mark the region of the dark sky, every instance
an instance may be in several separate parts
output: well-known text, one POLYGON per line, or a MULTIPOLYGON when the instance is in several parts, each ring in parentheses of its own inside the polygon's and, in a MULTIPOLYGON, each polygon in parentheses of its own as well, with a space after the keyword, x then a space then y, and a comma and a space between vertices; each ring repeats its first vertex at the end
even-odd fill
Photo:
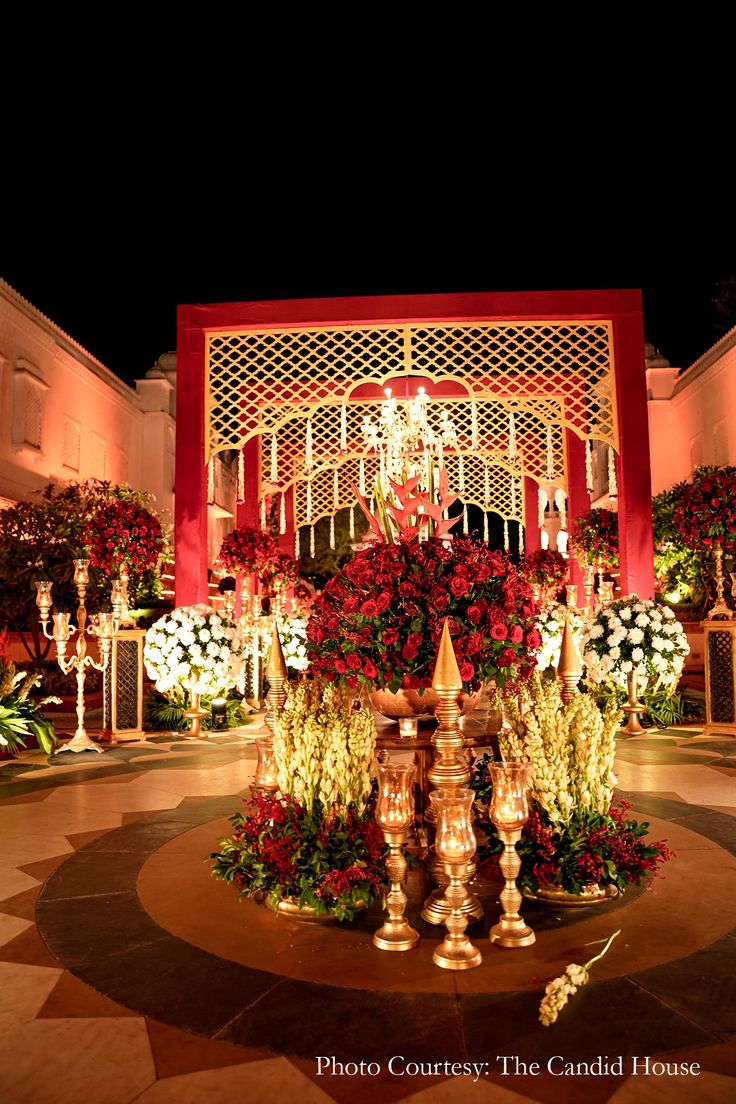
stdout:
POLYGON ((54 224, 52 238, 35 245, 22 236, 9 248, 0 240, 0 274, 22 294, 123 379, 131 381, 152 366, 159 354, 175 347, 177 303, 188 303, 371 294, 638 287, 643 291, 645 334, 676 366, 687 366, 717 340, 729 324, 720 321, 711 304, 716 280, 736 274, 736 255, 702 256, 697 252, 663 257, 621 242, 616 250, 612 242, 598 252, 563 250, 559 241, 534 236, 533 247, 487 222, 472 234, 465 225, 448 234, 413 223, 409 234, 395 224, 369 225, 358 239, 354 223, 307 221, 272 228, 267 208, 261 218, 233 217, 232 225, 199 226, 193 231, 167 224, 165 232, 122 227, 54 224))

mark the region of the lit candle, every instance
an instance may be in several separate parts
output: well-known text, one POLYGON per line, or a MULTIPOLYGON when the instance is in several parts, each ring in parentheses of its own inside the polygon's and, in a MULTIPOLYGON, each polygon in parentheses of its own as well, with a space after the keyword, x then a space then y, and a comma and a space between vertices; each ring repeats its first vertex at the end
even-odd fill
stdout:
POLYGON ((406 738, 416 737, 418 733, 418 720, 415 718, 401 718, 399 721, 399 728, 401 737, 406 738))

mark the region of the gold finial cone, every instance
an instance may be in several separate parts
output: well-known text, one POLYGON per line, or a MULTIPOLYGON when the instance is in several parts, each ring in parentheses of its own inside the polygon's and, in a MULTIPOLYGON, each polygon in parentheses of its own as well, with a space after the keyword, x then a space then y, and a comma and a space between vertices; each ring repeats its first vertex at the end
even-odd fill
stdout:
POLYGON ((285 680, 289 677, 285 661, 277 625, 274 624, 272 639, 265 673, 270 683, 279 678, 285 680))
POLYGON ((462 691, 462 682, 448 626, 448 621, 445 617, 433 675, 432 688, 436 691, 462 691))
POLYGON ((557 673, 560 678, 564 676, 582 676, 583 666, 575 644, 574 637, 570 624, 570 619, 566 618, 562 636, 560 656, 557 668, 557 673))

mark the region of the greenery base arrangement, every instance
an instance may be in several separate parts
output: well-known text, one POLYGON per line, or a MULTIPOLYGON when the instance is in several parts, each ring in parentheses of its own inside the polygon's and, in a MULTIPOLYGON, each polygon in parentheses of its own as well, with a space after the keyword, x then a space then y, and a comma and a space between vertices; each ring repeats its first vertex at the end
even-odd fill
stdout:
MULTIPOLYGON (((191 726, 191 720, 183 715, 191 703, 187 694, 162 693, 153 689, 143 700, 143 724, 146 731, 187 731, 191 726)), ((243 705, 243 699, 232 690, 226 699, 225 728, 229 729, 241 727, 249 723, 249 717, 243 705)), ((200 700, 201 707, 207 710, 207 715, 201 718, 201 727, 205 730, 212 730, 212 698, 203 695, 200 700)))
POLYGON ((39 748, 47 754, 51 753, 58 743, 53 723, 40 712, 42 705, 60 702, 58 698, 49 696, 39 700, 29 697, 30 690, 40 682, 40 674, 32 672, 17 671, 14 664, 4 655, 0 653, 0 751, 14 756, 25 748, 29 738, 34 737, 39 748))
POLYGON ((336 688, 306 681, 290 688, 284 708, 275 718, 274 751, 278 767, 279 792, 267 795, 252 787, 245 799, 245 809, 231 817, 233 835, 219 842, 220 850, 212 854, 213 874, 236 887, 239 899, 265 894, 275 908, 283 899, 339 920, 353 920, 358 912, 388 892, 384 859, 386 850, 383 835, 374 820, 371 802, 370 768, 375 746, 375 727, 371 712, 351 710, 349 698, 336 688))
MULTIPOLYGON (((647 840, 648 824, 629 818, 630 804, 613 800, 615 737, 622 717, 614 700, 609 700, 602 712, 591 695, 578 694, 567 704, 562 703, 558 681, 534 677, 528 693, 521 699, 507 699, 505 707, 511 725, 498 735, 503 757, 531 763, 533 768, 530 790, 530 816, 518 848, 522 863, 517 883, 522 890, 533 892, 552 885, 578 896, 589 885, 610 886, 622 892, 627 885, 638 884, 657 871, 659 865, 673 857, 665 842, 647 840)), ((481 808, 481 825, 487 828, 488 841, 478 849, 486 868, 494 872, 502 846, 493 834, 487 812, 491 788, 487 756, 477 762, 471 781, 481 808)))
MULTIPOLYGON (((645 707, 645 712, 639 716, 643 726, 661 729, 691 721, 703 720, 703 703, 695 701, 684 689, 677 691, 664 687, 653 687, 647 686, 641 696, 641 700, 645 707)), ((599 705, 604 709, 608 700, 613 700, 619 708, 628 701, 627 692, 619 686, 609 683, 593 687, 591 691, 599 705)))

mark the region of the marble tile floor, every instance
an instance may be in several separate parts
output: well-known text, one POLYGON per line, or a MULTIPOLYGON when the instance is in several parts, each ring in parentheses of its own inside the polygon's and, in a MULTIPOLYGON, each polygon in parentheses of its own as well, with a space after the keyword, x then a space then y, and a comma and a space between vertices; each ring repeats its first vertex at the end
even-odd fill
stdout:
MULTIPOLYGON (((420 949, 393 962, 369 946, 374 917, 314 934, 274 919, 252 902, 236 905, 227 887, 209 878, 201 860, 212 828, 213 845, 255 771, 254 731, 199 741, 158 739, 49 763, 38 751, 0 765, 0 1096, 4 1104, 133 1104, 304 1100, 354 1104, 401 1101, 581 1102, 627 1104, 733 1101, 736 1091, 736 819, 736 741, 688 728, 619 741, 618 782, 640 815, 674 840, 678 854, 663 882, 578 917, 524 907, 539 937, 528 953, 492 950, 485 939, 488 923, 470 933, 484 949, 484 965, 474 973, 449 975, 430 966, 436 930, 423 927, 420 949), (620 941, 552 1029, 536 1025, 536 1010, 545 982, 582 954, 587 941, 622 926, 620 941), (623 1070, 558 1075, 562 1063, 622 1056, 623 1070), (698 1076, 672 1073, 673 1065, 700 1064, 698 1076), (345 1062, 375 1062, 355 1070, 345 1062), (662 1064, 645 1070, 643 1058, 662 1064)), ((498 909, 491 891, 487 911, 498 909)))

